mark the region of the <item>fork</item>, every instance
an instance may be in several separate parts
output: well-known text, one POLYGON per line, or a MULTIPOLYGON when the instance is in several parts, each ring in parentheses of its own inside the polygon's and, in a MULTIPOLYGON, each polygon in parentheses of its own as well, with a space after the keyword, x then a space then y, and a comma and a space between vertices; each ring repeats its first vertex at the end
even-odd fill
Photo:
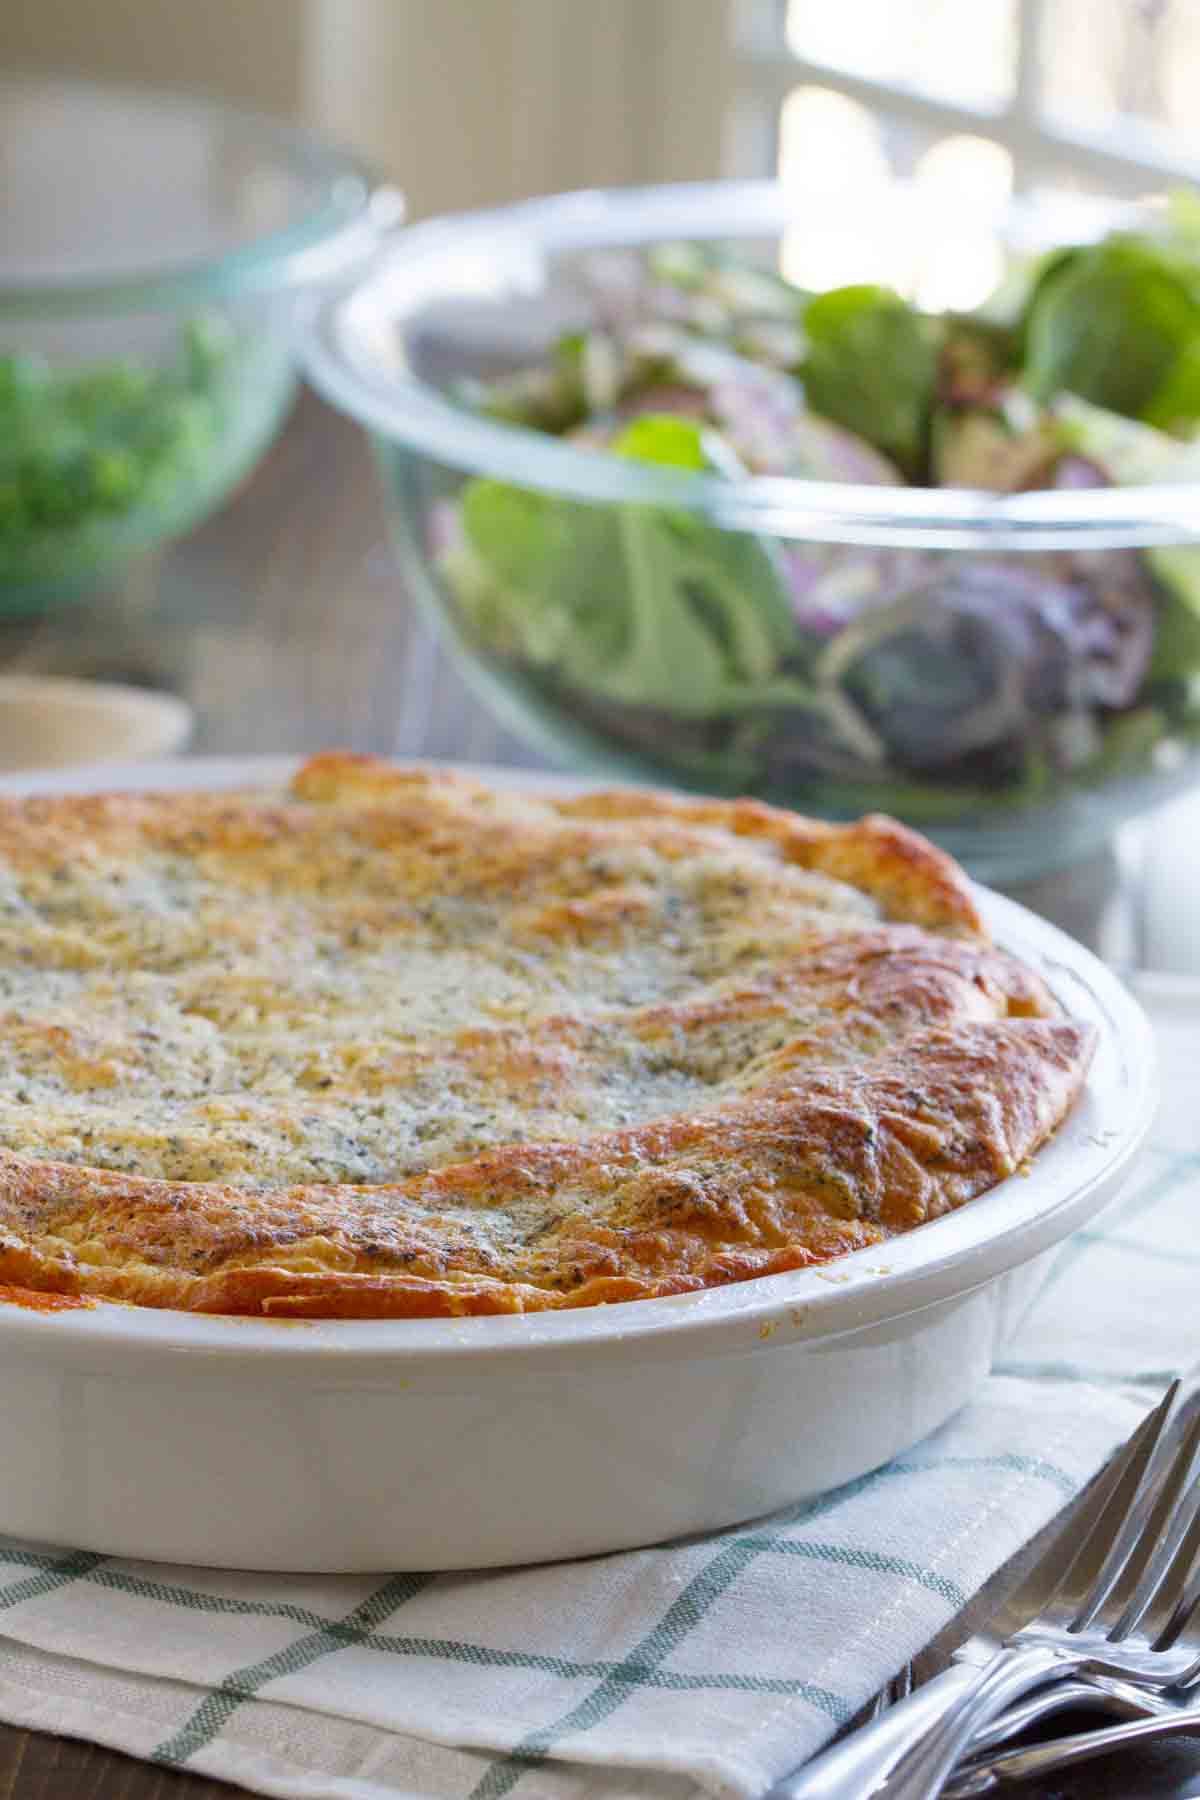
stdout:
MULTIPOLYGON (((1050 1773, 1059 1764, 1053 1759, 1060 1748, 1071 1763, 1082 1759, 1082 1735, 1050 1740, 1025 1751, 1012 1747, 1012 1741, 1042 1722, 1063 1712, 1095 1711, 1117 1722, 1111 1729, 1118 1732, 1130 1724, 1173 1718, 1182 1721, 1174 1728, 1187 1731, 1193 1718, 1200 1722, 1200 1706, 1194 1690, 1174 1696, 1096 1673, 1056 1680, 1015 1703, 972 1737, 967 1758, 957 1766, 944 1792, 948 1800, 967 1800, 967 1796, 991 1791, 1000 1782, 1018 1779, 1016 1757, 1044 1756, 1045 1761, 1036 1763, 1034 1773, 1050 1773)), ((913 1666, 907 1663, 877 1695, 864 1716, 864 1723, 878 1720, 915 1690, 913 1666)), ((1019 1778, 1026 1779, 1028 1772, 1022 1763, 1019 1778)))
POLYGON ((991 1793, 999 1786, 1051 1774, 1134 1743, 1183 1734, 1200 1735, 1200 1707, 1192 1697, 1186 1701, 1165 1705, 1154 1712, 1104 1728, 1093 1729, 1029 1747, 989 1752, 977 1760, 973 1757, 955 1770, 944 1792, 947 1800, 973 1800, 976 1795, 991 1793))
MULTIPOLYGON (((961 1800, 992 1791, 1001 1783, 1028 1779, 1086 1759, 1083 1746, 1105 1731, 1105 1741, 1092 1755, 1120 1745, 1129 1726, 1158 1720, 1160 1732, 1200 1730, 1200 1706, 1193 1690, 1177 1697, 1097 1673, 1054 1681, 1015 1703, 972 1737, 967 1758, 957 1766, 944 1792, 947 1800, 961 1800), (1061 1713, 1094 1710, 1119 1722, 1112 1727, 1096 1727, 1089 1733, 1051 1740, 1024 1750, 1012 1747, 1012 1742, 1033 1727, 1061 1713), (1173 1728, 1162 1721, 1177 1720, 1173 1728)), ((880 1690, 863 1716, 863 1724, 880 1720, 915 1690, 914 1668, 909 1662, 880 1690)))
MULTIPOLYGON (((1161 1692, 1097 1673, 1086 1673, 1052 1682, 1012 1706, 974 1734, 969 1747, 971 1767, 991 1757, 1035 1725, 1064 1712, 1093 1710, 1119 1721, 1128 1722, 1179 1712, 1183 1704, 1193 1705, 1193 1695, 1173 1697, 1169 1691, 1161 1692)), ((952 1784, 956 1790, 967 1763, 960 1764, 952 1784)))
POLYGON ((1200 1602, 1200 1417, 1193 1418, 1175 1450, 1166 1449, 1163 1429, 1169 1405, 1139 1467, 1136 1460, 1091 1526, 1042 1612, 1008 1639, 979 1679, 899 1761, 873 1791, 892 1800, 933 1800, 976 1734, 1031 1688, 1079 1671, 1120 1677, 1150 1689, 1186 1689, 1200 1679, 1200 1627, 1194 1617, 1200 1602))
POLYGON ((1093 1711, 1121 1724, 1182 1712, 1197 1705, 1196 1690, 1158 1690, 1095 1672, 1085 1672, 1052 1682, 1032 1693, 975 1733, 969 1748, 969 1760, 958 1765, 951 1788, 957 1789, 964 1771, 994 1756, 1033 1727, 1063 1712, 1093 1711))
POLYGON ((905 1663, 897 1673, 879 1692, 871 1703, 865 1715, 865 1722, 877 1720, 893 1706, 905 1699, 912 1693, 914 1684, 912 1663, 905 1663))
MULTIPOLYGON (((1067 1555, 1057 1539, 1003 1604, 996 1619, 957 1648, 949 1668, 772 1788, 770 1800, 863 1800, 872 1795, 894 1796, 903 1791, 892 1777, 907 1777, 933 1738, 942 1743, 941 1727, 977 1689, 1001 1645, 1011 1645, 1004 1662, 1021 1654, 1020 1678, 988 1691, 986 1705, 973 1708, 965 1736, 980 1732, 1022 1694, 1085 1666, 1092 1680, 1103 1667, 1120 1677, 1130 1674, 1129 1659, 1141 1659, 1131 1672, 1137 1681, 1166 1682, 1189 1674, 1190 1654, 1151 1651, 1140 1638, 1118 1650, 1096 1626, 1097 1608, 1123 1598, 1131 1582, 1160 1596, 1171 1549, 1178 1551, 1181 1518, 1155 1555, 1156 1536, 1169 1528, 1196 1458, 1200 1426, 1200 1375, 1175 1381, 1094 1483, 1071 1527, 1078 1534, 1075 1552, 1067 1555), (1054 1646, 1027 1642, 1042 1625, 1054 1633, 1054 1646), (1086 1639, 1068 1626, 1093 1626, 1086 1639)), ((908 1792, 930 1800, 951 1763, 931 1777, 926 1770, 908 1792)), ((959 1729, 953 1755, 961 1753, 966 1739, 959 1729)), ((1116 1624, 1111 1612, 1105 1612, 1104 1625, 1116 1624)), ((1168 1636, 1165 1625, 1153 1642, 1168 1636)))

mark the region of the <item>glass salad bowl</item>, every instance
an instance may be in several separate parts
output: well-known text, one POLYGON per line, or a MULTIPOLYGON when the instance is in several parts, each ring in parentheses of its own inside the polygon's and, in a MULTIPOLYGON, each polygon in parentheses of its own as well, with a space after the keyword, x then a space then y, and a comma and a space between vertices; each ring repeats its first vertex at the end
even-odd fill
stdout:
MULTIPOLYGON (((1191 213, 1013 210, 1002 223, 1013 261, 1001 287, 980 312, 930 315, 882 285, 805 294, 780 277, 780 249, 805 229, 796 201, 774 184, 725 184, 565 195, 411 229, 365 276, 309 311, 303 353, 313 382, 370 431, 383 471, 406 582, 456 649, 469 678, 494 711, 552 757, 589 773, 765 799, 835 819, 882 809, 930 833, 985 880, 1018 881, 1089 854, 1121 823, 1196 778, 1200 716, 1200 453, 1188 441, 1200 418, 1200 228, 1191 213)), ((952 252, 961 217, 913 218, 930 262, 952 252)), ((912 195, 890 197, 888 242, 912 195)))
POLYGON ((355 161, 300 130, 197 99, 29 74, 0 78, 0 614, 32 611, 111 581, 138 552, 188 529, 214 509, 247 473, 276 434, 294 390, 295 366, 290 336, 296 294, 362 258, 398 205, 355 161))

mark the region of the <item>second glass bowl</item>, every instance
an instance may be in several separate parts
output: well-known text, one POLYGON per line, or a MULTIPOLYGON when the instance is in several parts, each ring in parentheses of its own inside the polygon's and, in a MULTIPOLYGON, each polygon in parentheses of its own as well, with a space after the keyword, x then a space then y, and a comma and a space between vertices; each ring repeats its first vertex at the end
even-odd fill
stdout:
POLYGON ((136 554, 189 528, 213 510, 251 469, 278 430, 296 385, 291 325, 296 292, 345 268, 378 242, 381 214, 395 215, 394 201, 357 162, 304 131, 203 100, 29 74, 0 79, 0 614, 33 611, 114 580, 136 554))

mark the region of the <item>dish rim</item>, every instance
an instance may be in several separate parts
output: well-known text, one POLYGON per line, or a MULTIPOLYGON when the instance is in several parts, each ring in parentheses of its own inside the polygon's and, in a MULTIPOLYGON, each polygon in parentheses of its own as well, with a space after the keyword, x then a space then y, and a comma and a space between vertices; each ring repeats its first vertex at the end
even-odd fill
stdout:
MULTIPOLYGON (((799 218, 800 202, 779 181, 720 181, 566 192, 427 221, 410 228, 358 278, 302 308, 298 340, 304 372, 325 398, 373 431, 450 468, 546 492, 600 502, 653 504, 693 510, 724 528, 830 543, 983 551, 1095 549, 1194 542, 1200 534, 1193 484, 1182 481, 1070 492, 1047 490, 1000 496, 974 489, 887 487, 762 475, 731 483, 716 476, 662 469, 476 415, 408 368, 399 345, 398 320, 448 291, 444 277, 454 274, 476 298, 533 290, 552 255, 677 239, 725 241, 782 230, 799 218)), ((1067 241, 1083 241, 1147 213, 1126 203, 1102 203, 1089 209, 1067 241)), ((1036 238, 1037 207, 1016 201, 997 222, 1014 238, 1036 238)), ((908 203, 911 185, 897 184, 882 203, 891 209, 908 203)))
MULTIPOLYGON (((300 1375, 319 1369, 384 1375, 469 1368, 473 1374, 604 1361, 719 1354, 779 1342, 820 1344, 962 1296, 1055 1245, 1095 1210, 1139 1151, 1156 1111, 1155 1049, 1148 1019, 1118 977, 1068 935, 1004 896, 977 887, 981 910, 999 942, 1039 968, 1073 1015, 1093 1020, 1100 1036, 1082 1099, 1026 1173, 1016 1173, 965 1206, 878 1247, 852 1252, 818 1268, 761 1277, 691 1294, 558 1311, 439 1320, 275 1320, 150 1308, 105 1301, 50 1311, 0 1299, 0 1351, 46 1349, 48 1333, 56 1358, 174 1356, 195 1366, 246 1359, 300 1375)), ((305 759, 298 756, 186 757, 0 775, 0 796, 125 791, 171 791, 280 786, 305 759)), ((566 792, 612 785, 558 774, 413 757, 403 766, 453 769, 500 785, 566 792)))

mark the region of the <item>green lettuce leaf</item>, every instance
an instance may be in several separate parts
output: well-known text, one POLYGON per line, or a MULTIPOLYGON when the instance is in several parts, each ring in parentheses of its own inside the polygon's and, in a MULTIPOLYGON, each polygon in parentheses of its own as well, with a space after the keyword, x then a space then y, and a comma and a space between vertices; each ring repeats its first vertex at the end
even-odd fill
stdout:
POLYGON ((611 447, 617 455, 664 466, 700 472, 710 469, 711 463, 705 452, 703 430, 696 422, 670 414, 646 413, 633 420, 614 441, 611 447))
MULTIPOLYGON (((775 546, 748 534, 728 532, 685 510, 648 505, 591 505, 479 478, 467 484, 460 503, 464 545, 446 553, 441 566, 476 634, 494 649, 554 671, 570 684, 610 701, 667 709, 684 717, 729 716, 762 704, 803 704, 812 698, 807 684, 780 671, 783 658, 796 648, 796 632, 775 546)), ((617 454, 678 469, 710 469, 702 426, 666 415, 644 415, 625 428, 613 446, 617 454)))
MULTIPOLYGON (((1099 465, 1114 485, 1133 486, 1154 483, 1200 483, 1200 443, 1186 445, 1154 427, 1124 418, 1071 396, 1064 396, 1053 408, 1065 446, 1099 465)), ((1141 553, 1158 586, 1159 603, 1149 678, 1152 682, 1188 677, 1200 669, 1200 543, 1148 547, 1141 553)))
POLYGON ((807 308, 803 320, 808 347, 801 373, 811 410, 858 434, 894 460, 911 480, 921 480, 927 464, 929 428, 943 328, 940 321, 924 316, 889 288, 869 285, 843 287, 817 297, 807 308))
POLYGON ((1046 402, 1065 392, 1129 417, 1151 423, 1188 425, 1200 419, 1200 302, 1176 252, 1150 239, 1116 236, 1053 260, 1032 293, 1024 325, 1024 383, 1035 397, 1046 402))

